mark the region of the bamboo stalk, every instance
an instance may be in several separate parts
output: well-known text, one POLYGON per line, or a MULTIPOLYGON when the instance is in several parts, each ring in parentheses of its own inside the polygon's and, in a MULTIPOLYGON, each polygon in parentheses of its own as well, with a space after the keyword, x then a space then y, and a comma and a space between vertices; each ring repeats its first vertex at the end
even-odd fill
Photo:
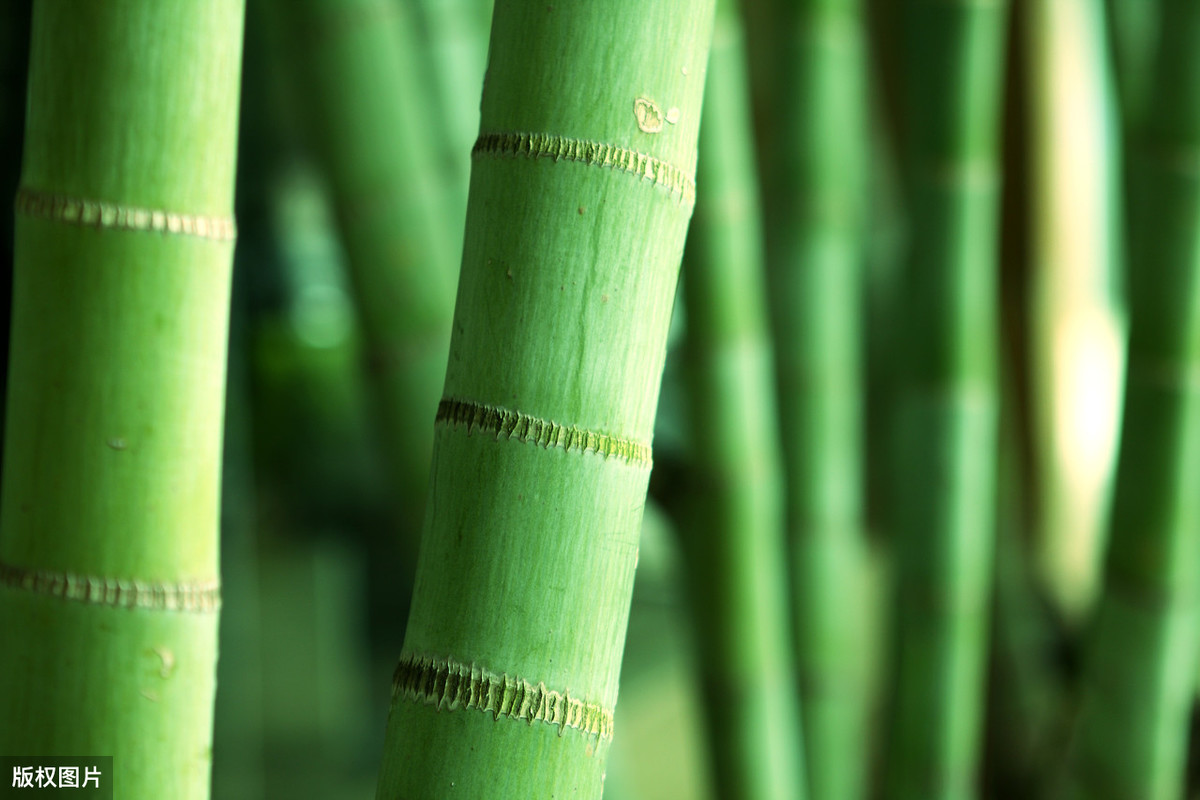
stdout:
MULTIPOLYGON (((247 361, 247 320, 244 276, 255 267, 244 246, 238 248, 232 309, 223 450, 221 513, 221 570, 226 611, 220 620, 219 641, 225 653, 218 663, 217 681, 221 689, 216 697, 213 739, 212 794, 226 800, 258 800, 263 797, 265 785, 264 736, 262 693, 262 626, 258 581, 259 563, 255 533, 256 510, 249 371, 247 361)), ((255 237, 245 222, 245 196, 239 191, 238 209, 243 225, 243 239, 255 237)), ((249 248, 251 253, 262 252, 257 248, 249 248)))
POLYGON ((793 679, 783 518, 782 468, 777 437, 770 341, 768 335, 744 47, 739 19, 728 3, 719 3, 706 89, 698 168, 699 191, 685 257, 684 296, 687 315, 688 378, 696 488, 689 533, 684 539, 706 700, 709 749, 719 798, 800 798, 805 796, 798 693, 793 679))
POLYGON ((692 207, 696 140, 713 6, 711 0, 681 0, 639 5, 607 0, 569 9, 521 0, 505 0, 495 8, 480 135, 474 147, 466 239, 445 393, 438 412, 426 527, 405 644, 397 669, 378 798, 433 798, 452 790, 474 798, 601 796, 650 460, 650 439, 683 238, 692 207))
POLYGON ((22 189, 18 192, 13 328, 0 526, 0 750, 9 755, 113 755, 123 797, 203 798, 208 795, 217 627, 217 515, 230 270, 234 231, 232 208, 243 4, 240 0, 82 3, 40 0, 34 10, 22 189))
POLYGON ((454 258, 462 221, 448 219, 435 143, 436 125, 430 125, 426 88, 410 76, 421 75, 414 52, 411 9, 393 0, 277 0, 271 7, 274 21, 283 28, 319 162, 331 185, 342 240, 347 252, 351 281, 371 353, 369 363, 387 455, 394 469, 394 486, 413 545, 422 519, 432 441, 429 422, 434 416, 448 348, 455 279, 454 258))
POLYGON ((1154 67, 1154 56, 1160 36, 1161 14, 1160 3, 1141 0, 1105 0, 1105 10, 1108 21, 1107 32, 1111 58, 1115 68, 1115 75, 1123 119, 1133 122, 1141 121, 1145 112, 1152 87, 1150 83, 1154 67))
POLYGON ((1200 493, 1200 316, 1200 177, 1193 166, 1200 155, 1200 6, 1181 0, 1163 0, 1157 9, 1162 21, 1160 44, 1150 56, 1152 78, 1144 117, 1127 120, 1126 176, 1130 334, 1123 423, 1103 596, 1090 643, 1082 704, 1070 778, 1070 796, 1155 799, 1181 797, 1197 660, 1197 631, 1200 624, 1200 493))
POLYGON ((1079 622, 1096 602, 1104 544, 1104 518, 1114 462, 1122 364, 1123 324, 1118 309, 1120 214, 1117 198, 1117 118, 1106 48, 1103 7, 1094 0, 1035 0, 1021 5, 1015 21, 1028 56, 1027 103, 1031 190, 1027 202, 1031 245, 1029 316, 1036 498, 1035 547, 1040 575, 1059 611, 1073 622, 1079 622))
POLYGON ((912 0, 904 5, 902 115, 910 238, 905 291, 904 384, 897 402, 896 602, 898 658, 887 785, 889 798, 965 798, 975 796, 992 565, 994 485, 998 404, 996 388, 996 267, 998 207, 998 147, 1005 4, 991 0, 953 4, 934 0, 912 0))
POLYGON ((448 218, 459 227, 453 231, 458 236, 465 213, 469 183, 470 151, 479 126, 479 98, 486 65, 487 45, 492 3, 488 0, 419 0, 416 5, 423 35, 420 42, 424 65, 434 87, 431 100, 439 112, 440 134, 437 139, 443 162, 444 177, 449 186, 446 193, 448 218))
POLYGON ((859 0, 764 3, 752 45, 761 53, 756 76, 766 158, 762 164, 767 255, 781 436, 786 469, 787 527, 791 550, 801 699, 812 796, 820 800, 859 798, 864 790, 866 671, 859 656, 864 644, 862 518, 860 296, 864 162, 866 157, 864 36, 859 0))
POLYGON ((1029 479, 1024 473, 1030 467, 1020 454, 1016 369, 1011 359, 1004 359, 1001 377, 1002 394, 997 477, 997 534, 993 570, 994 588, 987 692, 983 777, 988 795, 1002 797, 1042 797, 1052 758, 1061 752, 1063 707, 1060 676, 1051 657, 1055 647, 1054 629, 1038 594, 1025 537, 1030 526, 1029 479))

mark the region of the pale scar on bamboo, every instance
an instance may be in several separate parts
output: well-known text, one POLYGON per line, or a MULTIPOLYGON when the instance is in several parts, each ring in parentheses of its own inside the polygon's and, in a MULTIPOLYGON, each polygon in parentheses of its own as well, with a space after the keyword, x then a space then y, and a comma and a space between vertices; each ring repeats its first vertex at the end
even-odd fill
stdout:
POLYGON ((220 607, 220 586, 218 580, 187 582, 164 582, 82 575, 66 572, 28 569, 0 562, 0 587, 58 598, 62 600, 125 609, 196 613, 215 613, 220 607))
POLYGON ((647 133, 657 133, 662 131, 665 123, 673 125, 678 124, 681 118, 680 108, 670 107, 664 115, 657 103, 647 97, 637 97, 634 102, 634 115, 639 129, 647 133))
POLYGON ((520 677, 494 673, 476 664, 466 664, 447 658, 403 656, 397 666, 393 678, 392 696, 420 704, 434 706, 438 711, 473 710, 491 714, 494 722, 503 717, 533 724, 537 722, 557 727, 559 736, 563 736, 568 728, 601 739, 611 739, 613 732, 613 712, 599 704, 571 697, 569 691, 549 690, 543 682, 535 684, 520 677))
POLYGON ((173 652, 167 647, 153 648, 153 653, 158 656, 161 662, 161 667, 159 671, 160 677, 167 679, 172 673, 175 666, 175 658, 173 652))
POLYGON ((236 238, 236 223, 232 217, 198 215, 128 206, 97 199, 74 197, 44 192, 24 187, 17 192, 14 206, 17 213, 22 216, 92 229, 177 235, 222 242, 233 242, 236 238))

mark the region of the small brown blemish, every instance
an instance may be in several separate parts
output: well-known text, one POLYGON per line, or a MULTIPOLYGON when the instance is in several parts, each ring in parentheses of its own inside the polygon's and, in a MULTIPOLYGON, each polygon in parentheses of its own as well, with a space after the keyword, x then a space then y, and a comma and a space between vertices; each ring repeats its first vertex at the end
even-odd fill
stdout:
POLYGON ((127 443, 123 438, 117 437, 107 440, 107 445, 114 450, 120 451, 126 449, 127 443))
POLYGON ((606 293, 601 295, 601 302, 603 303, 607 303, 609 299, 609 295, 606 293))
POLYGON ((634 113, 639 129, 648 133, 656 133, 662 131, 664 119, 661 109, 650 99, 643 97, 637 97, 634 102, 634 113))
POLYGON ((578 214, 581 216, 585 214, 586 208, 583 206, 579 206, 578 209, 578 214))

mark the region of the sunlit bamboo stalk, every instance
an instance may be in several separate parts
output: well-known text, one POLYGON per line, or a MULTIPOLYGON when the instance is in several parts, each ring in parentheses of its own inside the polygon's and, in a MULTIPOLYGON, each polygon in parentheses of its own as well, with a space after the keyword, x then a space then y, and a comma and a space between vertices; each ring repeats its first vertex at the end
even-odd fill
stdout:
POLYGON ((650 442, 682 244, 693 201, 696 142, 713 9, 712 0, 676 0, 636 5, 609 0, 568 7, 524 0, 502 0, 495 9, 480 134, 474 147, 464 254, 444 396, 438 409, 428 514, 405 644, 396 673, 378 798, 443 798, 449 788, 470 798, 600 796, 614 717, 619 669, 650 463, 650 442))
POLYGON ((242 0, 115 0, 102 4, 39 0, 34 10, 22 189, 18 192, 13 325, 0 525, 0 751, 7 755, 113 755, 118 797, 207 798, 209 789, 218 607, 218 510, 230 271, 235 229, 232 217, 243 7, 242 0))
POLYGON ((1103 595, 1088 651, 1083 701, 1070 775, 1070 796, 1156 800, 1182 796, 1200 627, 1200 358, 1200 175, 1194 166, 1200 157, 1200 6, 1187 0, 1162 0, 1156 10, 1161 20, 1161 35, 1149 58, 1151 76, 1144 116, 1126 117, 1126 158, 1127 270, 1130 326, 1123 423, 1103 595))

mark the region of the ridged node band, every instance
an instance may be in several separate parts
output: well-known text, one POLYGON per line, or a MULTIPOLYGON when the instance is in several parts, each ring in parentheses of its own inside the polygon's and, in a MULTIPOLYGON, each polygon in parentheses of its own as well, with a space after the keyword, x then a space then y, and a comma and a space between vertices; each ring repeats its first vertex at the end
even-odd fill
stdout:
POLYGON ((15 211, 21 215, 71 225, 107 230, 157 233, 167 235, 180 235, 222 242, 233 242, 236 238, 236 223, 232 217, 194 215, 161 210, 138 208, 95 199, 73 197, 43 192, 23 187, 18 192, 15 199, 15 211))
POLYGON ((474 664, 466 664, 446 658, 430 658, 410 655, 400 658, 393 677, 393 700, 402 699, 421 704, 435 706, 437 710, 474 710, 492 714, 494 722, 503 717, 532 723, 537 722, 557 726, 561 737, 568 728, 602 739, 611 739, 613 734, 613 711, 598 704, 571 697, 568 691, 549 690, 543 682, 535 684, 521 677, 495 673, 474 664))
POLYGON ((480 134, 472 150, 472 157, 505 157, 535 159, 546 158, 555 161, 568 161, 625 172, 648 180, 678 195, 683 203, 689 206, 694 205, 695 187, 693 176, 682 168, 645 153, 616 145, 543 133, 515 132, 493 132, 480 134))
POLYGON ((0 586, 77 602, 126 609, 198 613, 213 613, 220 607, 220 589, 218 580, 192 582, 170 583, 81 575, 64 572, 32 570, 0 562, 0 586))
POLYGON ((446 398, 440 402, 436 417, 436 424, 465 428, 468 435, 475 431, 490 433, 499 438, 513 439, 538 445, 544 448, 561 447, 566 451, 591 452, 606 458, 616 458, 632 465, 650 467, 652 462, 652 450, 649 443, 566 425, 532 416, 519 411, 458 399, 446 398))

